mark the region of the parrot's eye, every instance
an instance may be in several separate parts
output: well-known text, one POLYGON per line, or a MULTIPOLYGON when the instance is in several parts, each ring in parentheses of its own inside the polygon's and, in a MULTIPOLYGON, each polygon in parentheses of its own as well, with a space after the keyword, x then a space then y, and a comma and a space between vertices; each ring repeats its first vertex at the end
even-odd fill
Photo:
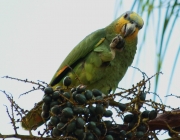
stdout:
POLYGON ((126 13, 124 16, 124 18, 127 18, 128 14, 126 13))
POLYGON ((136 25, 137 27, 137 28, 141 29, 143 27, 141 26, 136 25))

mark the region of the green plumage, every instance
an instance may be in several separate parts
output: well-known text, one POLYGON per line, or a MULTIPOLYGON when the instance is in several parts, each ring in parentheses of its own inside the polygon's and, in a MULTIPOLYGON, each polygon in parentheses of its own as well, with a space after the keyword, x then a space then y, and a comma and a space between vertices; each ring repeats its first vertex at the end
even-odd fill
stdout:
MULTIPOLYGON (((54 88, 58 86, 63 87, 63 78, 67 75, 71 77, 72 81, 72 87, 82 84, 86 85, 87 89, 91 89, 96 88, 102 91, 106 96, 112 89, 114 92, 118 84, 125 74, 128 68, 132 64, 136 51, 137 39, 137 35, 138 31, 142 28, 143 24, 142 18, 133 12, 126 12, 121 16, 105 28, 97 30, 86 37, 73 49, 65 59, 53 77, 49 85, 54 88), (118 43, 122 41, 119 37, 120 36, 126 44, 121 45, 117 47, 118 43)), ((41 111, 41 103, 39 103, 37 107, 36 107, 27 114, 27 116, 22 119, 22 125, 25 129, 29 129, 33 126, 38 126, 44 122, 40 117, 40 111, 35 111, 39 108, 41 111), (24 124, 28 124, 28 126, 24 124)))
POLYGON ((73 81, 72 84, 74 86, 81 84, 87 85, 87 88, 90 89, 97 88, 101 90, 104 94, 108 94, 111 89, 115 90, 120 80, 122 79, 126 72, 128 68, 131 64, 134 58, 136 51, 137 37, 129 42, 125 42, 125 49, 121 52, 116 51, 115 53, 115 57, 114 59, 110 58, 112 57, 111 51, 109 46, 112 40, 116 35, 115 33, 109 32, 108 28, 104 28, 96 31, 89 35, 80 42, 69 54, 63 62, 59 68, 57 72, 63 68, 63 67, 69 65, 67 66, 72 67, 72 71, 70 68, 61 78, 61 81, 55 73, 55 75, 52 79, 50 83, 50 85, 55 86, 62 86, 62 82, 63 76, 69 75, 73 81), (97 46, 96 46, 103 37, 105 39, 97 46), (74 67, 73 64, 77 62, 78 62, 74 67), (78 77, 78 81, 76 77, 78 77), (103 55, 104 57, 101 56, 103 55))

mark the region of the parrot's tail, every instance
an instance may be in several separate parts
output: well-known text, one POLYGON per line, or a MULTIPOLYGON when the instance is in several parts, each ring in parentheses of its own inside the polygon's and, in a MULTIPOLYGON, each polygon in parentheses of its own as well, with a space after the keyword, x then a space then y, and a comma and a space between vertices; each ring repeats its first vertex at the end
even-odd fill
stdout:
POLYGON ((43 102, 42 101, 40 102, 32 109, 22 118, 21 123, 22 127, 27 130, 34 130, 38 128, 36 127, 38 127, 44 123, 44 121, 42 117, 41 118, 42 106, 43 102))

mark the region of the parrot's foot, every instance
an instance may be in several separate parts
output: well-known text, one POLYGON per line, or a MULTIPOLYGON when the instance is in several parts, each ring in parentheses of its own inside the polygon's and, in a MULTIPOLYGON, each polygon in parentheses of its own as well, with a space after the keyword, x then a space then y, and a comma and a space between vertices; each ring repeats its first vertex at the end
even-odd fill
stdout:
POLYGON ((121 35, 117 35, 114 39, 113 37, 112 43, 111 41, 110 46, 112 49, 115 49, 119 51, 123 51, 123 50, 125 46, 125 42, 122 36, 121 35))

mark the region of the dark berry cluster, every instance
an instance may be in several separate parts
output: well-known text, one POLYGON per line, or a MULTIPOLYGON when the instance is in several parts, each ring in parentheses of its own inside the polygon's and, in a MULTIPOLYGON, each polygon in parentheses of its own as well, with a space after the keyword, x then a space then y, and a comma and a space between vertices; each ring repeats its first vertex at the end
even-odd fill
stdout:
MULTIPOLYGON (((112 117, 112 111, 105 108, 104 106, 107 106, 108 102, 103 100, 103 94, 100 90, 96 89, 90 90, 86 90, 86 86, 82 85, 78 85, 78 87, 72 88, 68 91, 58 88, 54 90, 50 87, 46 87, 44 91, 45 94, 42 100, 43 100, 42 111, 41 115, 44 120, 49 120, 47 123, 48 129, 50 130, 53 137, 57 137, 61 136, 68 137, 73 137, 79 140, 97 140, 101 138, 105 140, 113 140, 113 136, 107 132, 112 125, 112 121, 105 121, 101 118, 106 117, 112 117)), ((71 79, 68 76, 63 79, 63 85, 68 87, 71 83, 71 79)))

